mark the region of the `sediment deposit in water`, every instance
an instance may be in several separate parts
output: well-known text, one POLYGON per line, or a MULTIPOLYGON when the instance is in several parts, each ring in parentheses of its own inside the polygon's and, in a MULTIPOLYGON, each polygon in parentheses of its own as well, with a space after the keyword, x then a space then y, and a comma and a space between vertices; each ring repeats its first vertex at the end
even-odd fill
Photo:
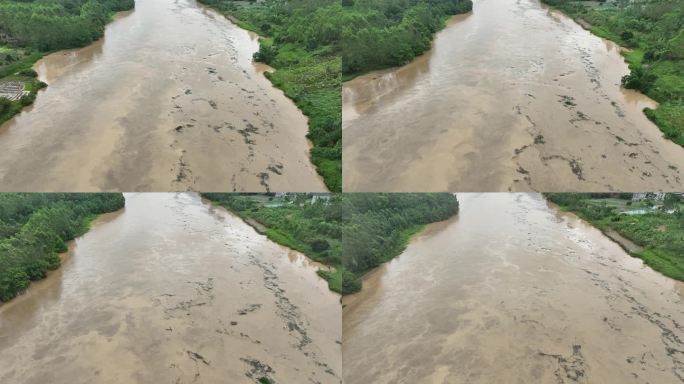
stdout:
POLYGON ((561 13, 542 6, 538 0, 475 0, 473 13, 454 17, 447 27, 436 35, 432 49, 404 67, 370 73, 347 82, 343 88, 343 171, 345 191, 561 191, 595 191, 683 190, 680 171, 684 168, 684 149, 662 137, 662 133, 641 111, 646 107, 655 107, 656 103, 645 96, 620 88, 621 78, 629 71, 616 45, 595 36, 561 13))
POLYGON ((198 5, 195 0, 137 0, 135 11, 122 14, 106 28, 104 39, 82 49, 56 52, 37 62, 34 68, 50 86, 39 94, 35 104, 0 128, 0 184, 5 191, 93 191, 106 190, 129 191, 326 191, 325 186, 310 161, 306 116, 263 76, 264 65, 255 66, 251 57, 258 49, 258 36, 239 28, 218 13, 198 5))
POLYGON ((231 214, 204 203, 195 194, 128 194, 125 211, 106 215, 96 223, 91 231, 76 240, 64 258, 63 266, 42 281, 33 284, 27 293, 0 307, 0 382, 8 384, 179 383, 255 383, 260 377, 268 377, 274 383, 339 383, 341 376, 341 312, 339 296, 328 290, 327 283, 316 275, 316 268, 304 256, 273 243, 231 214))
POLYGON ((684 383, 684 285, 657 273, 626 252, 598 230, 570 214, 560 213, 539 195, 521 194, 459 194, 460 210, 458 217, 448 222, 434 224, 411 243, 405 252, 370 275, 360 293, 343 298, 343 345, 344 379, 346 384, 385 383, 607 383, 684 383))

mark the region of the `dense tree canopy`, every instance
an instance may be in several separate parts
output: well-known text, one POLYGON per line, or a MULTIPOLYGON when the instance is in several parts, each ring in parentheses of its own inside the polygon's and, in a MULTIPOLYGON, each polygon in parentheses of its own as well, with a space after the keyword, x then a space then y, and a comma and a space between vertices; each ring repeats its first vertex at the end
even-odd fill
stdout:
POLYGON ((344 281, 345 291, 350 292, 360 289, 359 276, 396 256, 403 251, 411 235, 417 232, 426 224, 447 219, 458 212, 458 202, 455 195, 446 193, 353 193, 344 195, 343 257, 345 269, 351 272, 351 276, 344 281))
POLYGON ((83 46, 102 36, 105 24, 109 21, 113 12, 134 8, 134 0, 4 0, 0 0, 0 35, 4 36, 4 40, 20 46, 29 46, 44 51, 83 46))
POLYGON ((472 9, 472 2, 468 0, 344 0, 344 9, 341 32, 343 71, 347 75, 385 67, 403 65, 430 47, 433 34, 443 27, 448 16, 467 12, 472 9))
POLYGON ((27 288, 32 280, 37 280, 46 277, 49 270, 56 269, 60 264, 58 253, 66 251, 66 242, 73 239, 86 231, 88 224, 96 215, 117 210, 124 206, 124 198, 122 194, 110 193, 59 194, 4 193, 0 197, 0 301, 8 301, 27 288))

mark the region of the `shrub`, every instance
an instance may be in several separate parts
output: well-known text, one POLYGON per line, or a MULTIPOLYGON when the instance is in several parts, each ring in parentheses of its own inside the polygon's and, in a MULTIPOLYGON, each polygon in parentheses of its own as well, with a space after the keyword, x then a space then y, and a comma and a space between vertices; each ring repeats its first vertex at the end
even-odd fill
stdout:
POLYGON ((36 77, 38 76, 38 73, 34 70, 31 68, 27 69, 24 69, 18 72, 17 74, 21 76, 36 77))
POLYGON ((327 240, 323 239, 315 239, 310 243, 312 250, 312 251, 317 252, 317 253, 322 252, 330 248, 330 245, 327 240))
POLYGON ((0 97, 0 115, 10 110, 13 104, 9 99, 0 97))

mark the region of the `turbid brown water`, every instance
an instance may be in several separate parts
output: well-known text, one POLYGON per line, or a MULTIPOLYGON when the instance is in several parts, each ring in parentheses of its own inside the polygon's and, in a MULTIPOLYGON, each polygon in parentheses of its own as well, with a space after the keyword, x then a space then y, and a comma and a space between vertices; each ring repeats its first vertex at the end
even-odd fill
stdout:
POLYGON ((197 4, 195 0, 137 0, 135 11, 124 14, 107 26, 104 39, 82 49, 53 53, 34 65, 41 78, 50 86, 40 93, 34 106, 0 128, 0 184, 2 190, 35 191, 89 191, 93 190, 158 191, 200 190, 205 191, 322 191, 326 188, 309 160, 306 116, 263 76, 264 66, 254 66, 252 55, 258 48, 257 36, 239 28, 222 16, 197 4))
POLYGON ((630 256, 598 230, 568 214, 561 214, 538 195, 522 194, 460 194, 461 211, 455 220, 435 224, 411 243, 404 253, 369 276, 360 293, 343 299, 343 354, 345 384, 378 383, 658 383, 684 383, 684 285, 661 275, 630 256))
POLYGON ((259 377, 269 377, 273 383, 339 383, 341 375, 341 310, 338 296, 328 290, 326 282, 317 276, 314 267, 301 255, 271 242, 234 216, 204 203, 195 194, 128 194, 125 211, 106 216, 88 233, 77 240, 60 268, 45 280, 33 284, 27 293, 0 307, 0 382, 6 384, 59 383, 255 383, 259 377))
POLYGON ((344 188, 348 191, 531 191, 683 190, 680 172, 684 167, 684 149, 663 138, 661 132, 642 113, 643 107, 655 107, 654 102, 640 94, 620 88, 621 77, 629 71, 616 45, 592 35, 568 17, 543 7, 538 0, 475 0, 472 14, 457 16, 435 38, 432 50, 404 67, 371 73, 346 83, 343 90, 343 152, 344 188))

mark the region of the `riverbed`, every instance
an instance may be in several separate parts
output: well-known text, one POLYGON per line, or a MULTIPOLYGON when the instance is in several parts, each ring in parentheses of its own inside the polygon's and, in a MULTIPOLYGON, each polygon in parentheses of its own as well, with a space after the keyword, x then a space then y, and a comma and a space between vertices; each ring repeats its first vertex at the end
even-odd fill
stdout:
POLYGON ((63 265, 44 280, 33 283, 26 293, 0 307, 0 382, 9 384, 68 383, 211 383, 226 382, 252 384, 264 376, 276 383, 339 383, 341 376, 341 309, 338 295, 329 291, 327 283, 316 274, 317 266, 301 254, 273 243, 235 216, 202 200, 195 194, 126 194, 126 209, 101 217, 90 231, 72 243, 69 252, 63 255, 63 265))
POLYGON ((36 63, 34 68, 49 87, 40 93, 34 105, 0 127, 0 184, 5 191, 199 191, 325 191, 325 185, 310 161, 307 119, 298 108, 264 77, 265 65, 255 65, 251 57, 258 49, 258 35, 239 28, 223 16, 191 0, 137 0, 135 11, 121 13, 106 29, 104 38, 84 48, 52 53, 36 63))
POLYGON ((474 0, 474 12, 452 18, 445 29, 436 34, 431 50, 402 67, 373 72, 346 82, 343 88, 343 163, 345 191, 561 191, 597 191, 683 190, 680 171, 684 168, 684 149, 662 137, 662 133, 641 111, 658 105, 642 94, 621 88, 621 78, 630 72, 617 45, 595 36, 565 15, 542 5, 539 0, 474 0))
POLYGON ((684 383, 684 285, 656 272, 628 254, 616 243, 572 214, 562 213, 537 194, 459 194, 460 211, 457 217, 446 222, 432 224, 410 244, 404 253, 372 273, 365 279, 362 292, 343 299, 343 354, 345 383, 450 383, 684 383))

